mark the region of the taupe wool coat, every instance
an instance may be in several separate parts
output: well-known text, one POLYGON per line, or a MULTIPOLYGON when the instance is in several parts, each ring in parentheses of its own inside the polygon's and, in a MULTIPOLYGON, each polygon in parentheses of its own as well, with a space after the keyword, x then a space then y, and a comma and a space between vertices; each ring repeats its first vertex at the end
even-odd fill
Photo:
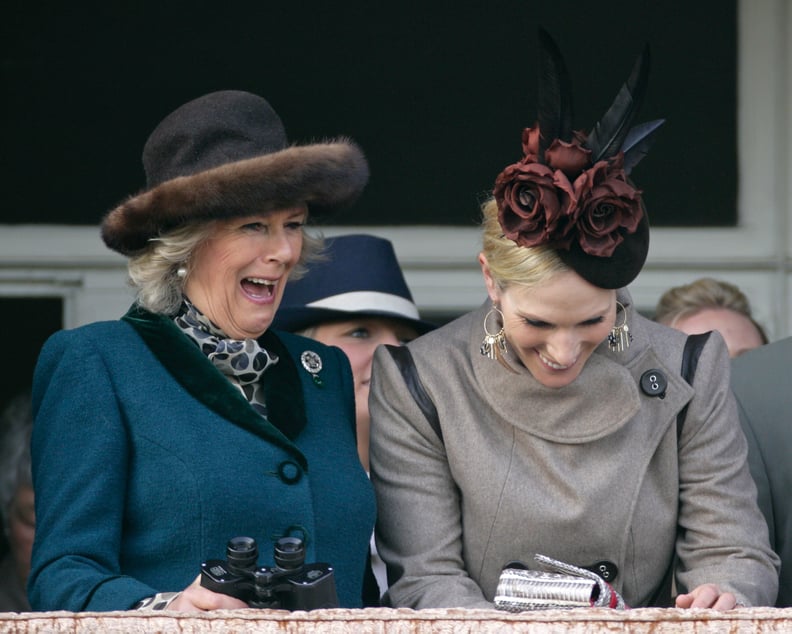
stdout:
POLYGON ((721 336, 713 332, 702 353, 692 388, 679 376, 685 335, 650 321, 633 311, 628 293, 619 292, 634 342, 624 353, 610 352, 606 340, 592 355, 577 380, 560 390, 543 387, 509 354, 514 373, 479 353, 489 304, 409 344, 422 381, 438 411, 443 438, 439 438, 416 405, 391 357, 382 346, 375 355, 371 393, 371 473, 378 501, 377 544, 388 567, 391 585, 387 597, 392 605, 419 608, 459 606, 491 607, 500 571, 507 562, 519 560, 534 568, 533 555, 539 553, 584 567, 607 560, 618 569, 612 584, 632 608, 649 604, 660 590, 675 548, 680 560, 675 581, 680 593, 713 582, 748 605, 774 605, 778 580, 778 560, 769 545, 767 527, 756 503, 756 489, 746 465, 747 448, 729 385, 729 358, 721 336), (641 389, 641 377, 649 370, 658 371, 667 381, 664 397, 649 395, 641 389), (676 414, 690 402, 678 444, 676 414))

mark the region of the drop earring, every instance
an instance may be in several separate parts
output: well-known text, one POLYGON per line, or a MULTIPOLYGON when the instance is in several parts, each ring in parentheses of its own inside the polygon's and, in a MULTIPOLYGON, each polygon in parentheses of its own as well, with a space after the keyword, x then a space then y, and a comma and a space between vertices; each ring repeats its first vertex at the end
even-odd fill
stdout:
POLYGON ((187 269, 185 266, 181 266, 177 269, 176 274, 179 278, 183 279, 186 277, 187 273, 187 269))
POLYGON ((484 322, 484 328, 485 336, 480 348, 481 354, 493 360, 498 359, 507 353, 506 344, 505 333, 502 325, 503 321, 503 314, 494 304, 485 317, 484 322), (488 326, 489 319, 493 314, 497 315, 500 321, 500 326, 498 331, 494 334, 489 331, 488 326))
POLYGON ((629 331, 629 327, 627 321, 626 311, 623 305, 617 301, 617 315, 620 309, 623 316, 622 324, 614 325, 608 336, 609 347, 612 352, 621 353, 629 347, 633 337, 629 331))

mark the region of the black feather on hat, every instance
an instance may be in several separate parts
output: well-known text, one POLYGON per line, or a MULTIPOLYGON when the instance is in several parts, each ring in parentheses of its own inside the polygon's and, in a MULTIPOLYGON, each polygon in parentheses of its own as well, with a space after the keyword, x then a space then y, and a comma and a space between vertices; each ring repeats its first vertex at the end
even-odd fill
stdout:
POLYGON ((493 195, 498 205, 498 219, 505 236, 523 247, 548 246, 554 248, 565 263, 593 285, 610 289, 625 287, 638 275, 648 255, 649 223, 640 192, 626 176, 646 154, 662 119, 631 127, 646 91, 650 51, 645 47, 628 79, 605 114, 588 135, 572 128, 573 109, 569 76, 561 54, 549 34, 540 28, 539 104, 537 126, 522 131, 523 159, 505 168, 496 179, 493 195))
POLYGON ((150 239, 189 222, 248 215, 291 207, 297 204, 308 204, 313 217, 323 216, 335 208, 351 204, 363 190, 369 175, 368 165, 360 148, 348 139, 338 139, 316 144, 289 145, 281 119, 265 99, 249 93, 240 91, 219 91, 202 96, 182 106, 166 117, 151 134, 144 147, 143 161, 148 187, 106 214, 101 226, 102 237, 108 247, 126 255, 132 255, 146 248, 150 239))

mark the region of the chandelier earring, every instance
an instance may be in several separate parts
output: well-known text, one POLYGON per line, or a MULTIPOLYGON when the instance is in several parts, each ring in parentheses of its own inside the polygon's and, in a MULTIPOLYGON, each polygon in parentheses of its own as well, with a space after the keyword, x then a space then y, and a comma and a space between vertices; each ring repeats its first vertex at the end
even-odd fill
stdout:
POLYGON ((503 326, 503 314, 494 304, 485 317, 484 322, 484 328, 485 336, 480 348, 480 351, 482 355, 494 360, 498 360, 507 353, 505 333, 503 326), (494 333, 491 332, 488 326, 491 316, 495 316, 496 325, 500 328, 494 333))
POLYGON ((629 347, 633 337, 629 330, 627 319, 626 311, 623 305, 617 301, 617 318, 620 310, 622 315, 622 323, 618 325, 614 325, 608 336, 609 347, 612 352, 621 353, 629 347))

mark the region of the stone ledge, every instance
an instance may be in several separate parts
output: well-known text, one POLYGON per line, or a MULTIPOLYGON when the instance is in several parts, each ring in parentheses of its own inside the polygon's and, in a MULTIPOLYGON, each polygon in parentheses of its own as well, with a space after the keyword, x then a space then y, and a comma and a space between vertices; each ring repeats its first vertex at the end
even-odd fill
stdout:
POLYGON ((358 610, 340 609, 305 612, 288 612, 272 610, 223 610, 210 613, 186 614, 163 612, 56 612, 0 613, 0 632, 11 634, 54 633, 85 634, 99 632, 107 633, 220 634, 241 632, 302 634, 307 632, 424 634, 435 633, 468 633, 472 634, 573 632, 578 633, 628 631, 632 633, 663 634, 670 632, 688 632, 692 634, 792 632, 792 608, 745 608, 727 612, 648 608, 620 612, 607 609, 550 610, 515 614, 492 610, 440 609, 423 610, 370 608, 358 610))

